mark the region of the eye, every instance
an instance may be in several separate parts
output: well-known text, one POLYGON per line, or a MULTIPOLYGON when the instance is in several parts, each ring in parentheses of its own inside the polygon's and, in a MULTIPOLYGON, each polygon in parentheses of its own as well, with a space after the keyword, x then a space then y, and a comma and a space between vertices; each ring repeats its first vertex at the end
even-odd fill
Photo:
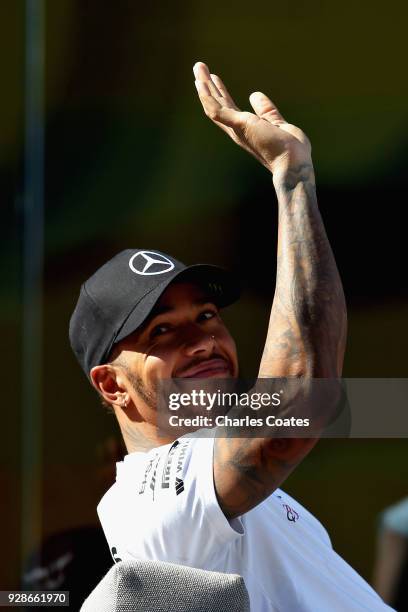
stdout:
POLYGON ((198 317, 199 322, 200 321, 204 321, 209 320, 217 316, 217 311, 212 309, 206 309, 206 310, 200 313, 198 317))
POLYGON ((166 324, 159 324, 152 329, 150 333, 150 337, 153 338, 164 334, 170 330, 170 325, 166 324))

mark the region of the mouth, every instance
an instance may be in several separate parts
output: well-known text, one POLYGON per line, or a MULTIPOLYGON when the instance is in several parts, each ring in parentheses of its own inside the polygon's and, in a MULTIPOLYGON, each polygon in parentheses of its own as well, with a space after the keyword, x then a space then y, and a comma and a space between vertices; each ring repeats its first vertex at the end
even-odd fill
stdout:
POLYGON ((185 370, 176 377, 183 378, 206 378, 219 377, 219 378, 232 376, 232 369, 229 363, 226 359, 219 357, 203 361, 200 363, 185 370))

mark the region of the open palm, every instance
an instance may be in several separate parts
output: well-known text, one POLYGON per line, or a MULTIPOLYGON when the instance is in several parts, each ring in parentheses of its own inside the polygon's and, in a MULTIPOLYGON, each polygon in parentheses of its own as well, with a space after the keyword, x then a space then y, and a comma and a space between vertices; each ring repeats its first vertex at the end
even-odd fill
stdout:
POLYGON ((266 167, 274 173, 280 168, 287 168, 294 164, 310 162, 311 147, 308 139, 304 132, 295 126, 286 122, 274 104, 267 96, 260 92, 253 92, 249 99, 255 113, 239 110, 221 79, 216 74, 210 74, 208 67, 203 62, 197 62, 194 66, 195 81, 200 100, 207 116, 222 129, 240 146, 252 154, 266 167))

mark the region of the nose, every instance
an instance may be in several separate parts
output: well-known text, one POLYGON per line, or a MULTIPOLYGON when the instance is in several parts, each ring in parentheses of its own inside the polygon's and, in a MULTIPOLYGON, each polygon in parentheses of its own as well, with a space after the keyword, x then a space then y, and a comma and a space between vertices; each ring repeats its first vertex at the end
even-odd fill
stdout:
POLYGON ((216 340, 215 336, 203 331, 200 327, 194 329, 190 328, 186 333, 186 337, 184 347, 185 354, 189 356, 198 356, 196 355, 204 356, 212 354, 216 345, 216 340))

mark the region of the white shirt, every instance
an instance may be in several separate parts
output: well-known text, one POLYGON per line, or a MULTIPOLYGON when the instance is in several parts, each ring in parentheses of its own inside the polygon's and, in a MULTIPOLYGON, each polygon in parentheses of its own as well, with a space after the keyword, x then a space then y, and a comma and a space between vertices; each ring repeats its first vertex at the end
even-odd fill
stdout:
POLYGON ((219 506, 214 489, 212 461, 214 438, 183 437, 171 444, 152 449, 149 453, 132 453, 117 465, 117 481, 102 499, 98 507, 99 518, 115 560, 145 559, 166 561, 209 570, 238 574, 243 576, 250 598, 251 612, 339 612, 391 610, 365 581, 333 550, 328 534, 319 521, 291 497, 279 489, 263 502, 238 519, 228 521, 219 506))

